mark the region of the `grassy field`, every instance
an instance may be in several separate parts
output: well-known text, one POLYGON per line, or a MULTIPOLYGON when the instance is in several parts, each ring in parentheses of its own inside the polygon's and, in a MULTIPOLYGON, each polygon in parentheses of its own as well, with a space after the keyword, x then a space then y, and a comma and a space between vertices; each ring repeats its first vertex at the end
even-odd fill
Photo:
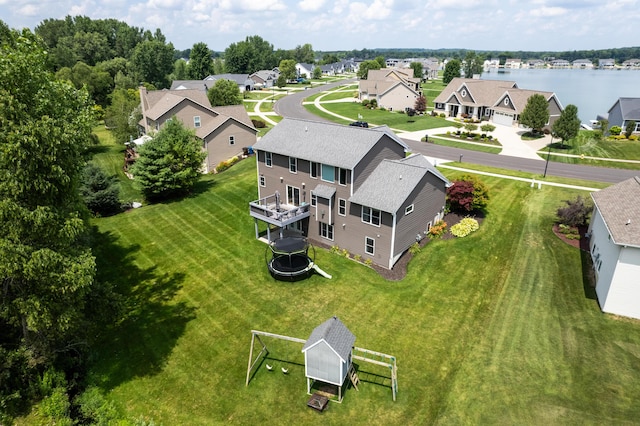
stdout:
POLYGON ((431 241, 411 262, 405 280, 387 283, 369 268, 317 248, 316 263, 333 276, 331 281, 316 275, 299 283, 277 282, 268 275, 264 262, 265 244, 256 241, 247 203, 257 196, 254 158, 241 162, 218 176, 205 176, 194 196, 179 201, 149 206, 113 217, 94 220, 100 276, 117 284, 124 293, 127 316, 109 331, 94 355, 91 378, 127 416, 148 416, 163 424, 462 424, 632 424, 640 417, 640 323, 602 314, 583 275, 588 256, 558 240, 551 231, 555 208, 578 192, 562 189, 531 190, 526 183, 483 177, 494 197, 480 231, 464 239, 431 241), (278 372, 268 372, 261 363, 245 388, 251 328, 307 339, 312 329, 332 315, 338 315, 356 336, 356 345, 394 355, 398 358, 398 400, 393 403, 386 369, 360 363, 361 390, 348 389, 343 404, 332 404, 322 416, 308 408, 301 345, 265 338, 270 351, 268 362, 275 365, 278 372), (290 369, 289 376, 279 373, 280 365, 290 369))
MULTIPOLYGON (((551 152, 576 155, 580 156, 632 160, 640 161, 640 141, 619 141, 611 139, 599 140, 593 137, 593 132, 582 130, 575 139, 564 144, 556 142, 552 145, 551 152)), ((640 170, 640 163, 629 163, 600 160, 585 159, 577 157, 568 157, 551 155, 549 160, 558 162, 617 168, 640 170)), ((540 153, 541 157, 546 158, 546 150, 540 153)))
MULTIPOLYGON (((416 116, 410 117, 403 113, 366 109, 361 104, 348 102, 342 103, 329 103, 321 105, 326 109, 332 112, 353 119, 349 121, 358 120, 358 114, 362 115, 362 120, 377 125, 387 124, 390 128, 406 131, 416 131, 440 127, 445 127, 451 125, 446 120, 436 117, 426 116, 416 116)), ((307 104, 303 106, 309 111, 317 115, 330 119, 331 121, 338 122, 345 124, 349 122, 318 110, 314 105, 307 104)))

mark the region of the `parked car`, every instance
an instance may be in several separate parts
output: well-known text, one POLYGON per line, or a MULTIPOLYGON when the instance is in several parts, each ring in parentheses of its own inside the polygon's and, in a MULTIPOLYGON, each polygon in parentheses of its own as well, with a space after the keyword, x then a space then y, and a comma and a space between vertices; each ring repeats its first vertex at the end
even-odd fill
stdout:
POLYGON ((351 126, 367 128, 369 127, 368 123, 363 121, 356 121, 349 124, 351 126))

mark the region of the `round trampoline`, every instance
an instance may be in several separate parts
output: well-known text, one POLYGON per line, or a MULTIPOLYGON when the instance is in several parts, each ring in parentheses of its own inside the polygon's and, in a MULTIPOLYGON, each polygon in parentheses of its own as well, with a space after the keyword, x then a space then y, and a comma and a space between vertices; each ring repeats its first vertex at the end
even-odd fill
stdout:
POLYGON ((310 274, 314 267, 315 250, 312 245, 307 242, 306 238, 300 237, 286 237, 275 240, 269 245, 265 253, 265 259, 269 270, 272 276, 277 279, 292 281, 305 278, 310 274))

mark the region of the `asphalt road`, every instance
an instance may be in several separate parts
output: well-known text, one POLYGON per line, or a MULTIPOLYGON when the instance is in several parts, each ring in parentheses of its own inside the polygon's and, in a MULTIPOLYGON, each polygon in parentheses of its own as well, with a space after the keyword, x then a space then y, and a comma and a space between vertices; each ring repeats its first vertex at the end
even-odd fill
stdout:
MULTIPOLYGON (((461 149, 403 139, 412 151, 432 157, 455 161, 460 161, 494 167, 533 173, 543 175, 546 161, 541 161, 461 149)), ((628 170, 589 166, 561 163, 549 161, 546 175, 603 182, 616 183, 640 175, 640 170, 628 170)), ((302 100, 314 94, 338 86, 355 81, 355 78, 334 83, 314 87, 304 91, 294 93, 281 99, 275 103, 274 109, 277 114, 283 117, 321 121, 329 121, 307 111, 302 105, 302 100)))

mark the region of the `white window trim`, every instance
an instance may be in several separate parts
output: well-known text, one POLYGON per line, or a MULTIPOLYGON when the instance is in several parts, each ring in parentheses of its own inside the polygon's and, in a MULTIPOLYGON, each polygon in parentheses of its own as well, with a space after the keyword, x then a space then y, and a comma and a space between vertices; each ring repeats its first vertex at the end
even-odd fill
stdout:
POLYGON ((266 185, 266 179, 264 175, 260 175, 259 178, 259 184, 261 187, 265 187, 266 185))
POLYGON ((370 207, 362 206, 361 215, 361 221, 364 223, 369 224, 373 226, 380 227, 381 219, 381 211, 377 209, 374 209, 370 207), (373 223, 373 211, 377 211, 378 213, 378 224, 373 223), (369 221, 364 220, 364 215, 365 209, 369 209, 369 221))
POLYGON ((229 145, 235 145, 235 137, 234 135, 230 135, 229 138, 229 145))
POLYGON ((335 183, 335 166, 334 166, 326 165, 333 168, 333 175, 332 180, 328 180, 324 178, 324 169, 321 164, 321 180, 325 182, 334 183, 335 183))
POLYGON ((201 127, 201 117, 199 116, 194 116, 194 127, 197 128, 201 127))
POLYGON ((311 198, 310 202, 311 206, 317 206, 317 197, 312 190, 311 194, 311 198))
POLYGON ((289 169, 290 173, 295 174, 297 174, 298 166, 296 157, 289 157, 289 169), (294 170, 292 170, 292 165, 294 170), (292 162, 293 159, 293 164, 292 162))
POLYGON ((311 179, 318 179, 318 164, 320 163, 310 161, 310 172, 309 174, 311 179), (316 173, 312 173, 312 171, 314 172, 316 173))
POLYGON ((346 216, 347 210, 347 203, 346 199, 340 198, 338 198, 338 215, 342 216, 346 216), (341 214, 340 211, 342 207, 340 202, 344 202, 344 213, 341 214))
POLYGON ((409 204, 405 209, 405 215, 407 215, 411 214, 414 210, 414 204, 409 204))
POLYGON ((365 252, 367 255, 374 256, 375 254, 375 239, 371 237, 365 236, 365 252), (370 245, 372 247, 372 252, 369 252, 368 249, 370 245), (372 244, 371 245, 368 244, 368 240, 371 240, 372 244))
POLYGON ((273 162, 272 159, 272 153, 270 152, 265 151, 265 166, 268 167, 272 167, 273 162))
POLYGON ((338 184, 342 186, 347 186, 348 182, 348 169, 338 168, 338 184), (343 183, 340 182, 341 178, 341 172, 344 171, 345 173, 345 182, 343 183))
POLYGON ((320 237, 331 241, 334 241, 334 230, 333 225, 327 224, 323 222, 320 222, 320 237), (326 230, 326 235, 328 236, 323 235, 323 226, 326 230), (331 238, 327 235, 331 234, 331 238), (329 233, 329 229, 331 230, 329 233))

